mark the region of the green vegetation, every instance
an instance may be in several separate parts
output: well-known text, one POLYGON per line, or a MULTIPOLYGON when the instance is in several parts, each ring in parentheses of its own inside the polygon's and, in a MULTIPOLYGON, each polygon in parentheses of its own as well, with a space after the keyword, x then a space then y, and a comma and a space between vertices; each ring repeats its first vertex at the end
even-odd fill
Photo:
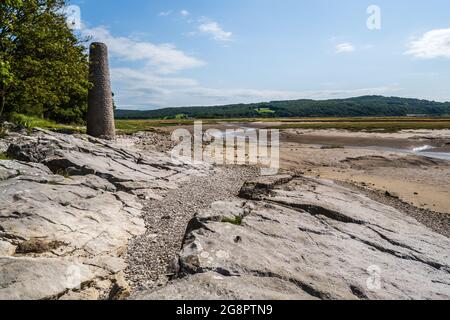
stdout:
MULTIPOLYGON (((212 119, 203 120, 204 125, 220 125, 227 122, 245 123, 258 122, 267 123, 266 128, 283 129, 308 129, 323 130, 336 129, 354 131, 383 132, 395 132, 408 129, 413 130, 427 129, 431 130, 450 129, 450 117, 422 118, 396 117, 381 117, 379 118, 371 117, 365 118, 269 118, 252 118, 212 119)), ((194 120, 116 120, 116 126, 119 133, 126 134, 130 134, 141 131, 152 131, 156 128, 178 126, 189 126, 193 125, 194 120)), ((326 146, 329 147, 339 147, 337 146, 326 146)))
POLYGON ((70 177, 70 175, 66 169, 59 169, 54 173, 57 175, 63 176, 64 178, 69 179, 70 177))
POLYGON ((13 158, 9 156, 5 153, 0 153, 0 160, 14 160, 13 158))
POLYGON ((431 101, 393 97, 371 96, 363 96, 354 98, 317 101, 311 100, 278 101, 250 104, 240 104, 223 106, 203 107, 169 108, 165 109, 144 111, 117 110, 116 117, 120 119, 172 119, 179 114, 183 114, 192 119, 261 118, 324 117, 401 117, 409 115, 414 115, 421 114, 429 116, 440 116, 450 113, 450 102, 442 103, 431 101))
POLYGON ((6 128, 2 125, 0 123, 0 139, 4 139, 7 135, 7 131, 8 132, 6 128))
POLYGON ((179 114, 175 116, 176 121, 177 120, 180 120, 187 119, 187 116, 184 114, 179 114))
POLYGON ((236 225, 242 225, 243 219, 241 216, 235 216, 232 218, 226 217, 222 219, 221 223, 228 223, 236 225))
POLYGON ((269 114, 273 114, 276 112, 268 108, 259 108, 254 110, 258 112, 258 114, 259 114, 263 116, 269 114))
POLYGON ((0 4, 0 117, 8 118, 15 113, 53 120, 62 123, 83 123, 87 108, 87 96, 89 87, 88 76, 88 60, 83 40, 76 37, 68 26, 62 10, 65 5, 66 0, 2 0, 0 4))
POLYGON ((18 126, 26 129, 30 131, 34 128, 39 128, 56 131, 77 132, 81 133, 85 132, 85 128, 77 125, 68 125, 60 124, 56 122, 51 120, 47 120, 36 116, 31 116, 22 114, 12 113, 9 120, 13 123, 18 126))
POLYGON ((130 134, 141 131, 152 131, 156 128, 161 127, 182 126, 193 125, 193 120, 116 120, 116 129, 118 133, 123 134, 130 134))

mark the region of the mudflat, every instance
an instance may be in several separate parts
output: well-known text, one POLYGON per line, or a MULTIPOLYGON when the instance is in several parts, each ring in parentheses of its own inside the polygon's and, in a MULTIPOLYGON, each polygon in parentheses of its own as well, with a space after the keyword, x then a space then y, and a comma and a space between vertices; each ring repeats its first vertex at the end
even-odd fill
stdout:
POLYGON ((307 175, 335 180, 363 187, 369 190, 384 193, 419 208, 430 210, 437 213, 450 213, 450 130, 417 130, 403 131, 396 133, 380 133, 354 132, 335 130, 301 130, 289 129, 283 131, 281 135, 281 164, 284 169, 303 171, 307 175))
MULTIPOLYGON (((301 172, 308 176, 325 178, 362 187, 367 190, 390 195, 405 203, 420 209, 429 210, 436 213, 450 213, 450 130, 401 130, 393 133, 360 131, 352 131, 333 129, 324 130, 310 129, 280 129, 280 157, 282 169, 301 172)), ((211 129, 228 130, 240 128, 267 129, 280 127, 282 123, 276 122, 231 122, 204 125, 203 130, 211 129)), ((160 128, 161 131, 168 133, 180 127, 160 128)), ((192 130, 190 126, 181 127, 192 130)))

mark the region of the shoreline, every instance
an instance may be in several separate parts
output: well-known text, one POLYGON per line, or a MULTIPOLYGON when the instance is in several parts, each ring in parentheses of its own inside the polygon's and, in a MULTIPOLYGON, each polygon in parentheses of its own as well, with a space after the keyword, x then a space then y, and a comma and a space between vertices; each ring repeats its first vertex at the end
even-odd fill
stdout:
POLYGON ((441 159, 450 161, 450 135, 446 137, 431 138, 430 136, 401 136, 401 134, 385 134, 382 136, 379 134, 374 134, 374 136, 366 136, 356 132, 351 135, 345 131, 325 131, 321 134, 317 133, 313 134, 290 130, 286 130, 281 132, 281 141, 287 143, 294 143, 306 145, 321 146, 330 146, 338 148, 349 148, 402 153, 441 159))
POLYGON ((68 135, 35 129, 30 135, 12 133, 3 141, 13 159, 0 161, 5 212, 0 249, 0 258, 6 267, 0 296, 10 297, 11 293, 28 299, 88 299, 181 298, 192 292, 208 296, 243 298, 262 297, 283 298, 402 298, 396 290, 399 286, 411 292, 405 296, 414 297, 415 292, 409 281, 420 283, 445 276, 440 267, 448 265, 443 254, 449 240, 450 214, 437 212, 440 207, 448 210, 450 166, 447 162, 418 156, 350 149, 324 149, 293 143, 281 143, 281 170, 277 176, 258 177, 254 166, 213 166, 206 163, 175 165, 168 154, 173 146, 169 135, 146 131, 132 136, 123 136, 112 142, 80 135, 68 135), (394 286, 379 296, 369 292, 347 290, 357 282, 362 289, 366 280, 365 268, 374 261, 393 267, 384 273, 395 277, 390 280, 394 286), (65 270, 70 267, 69 260, 84 273, 74 285, 78 290, 65 282, 65 270), (409 195, 420 200, 434 198, 435 211, 404 199, 409 195), (307 291, 286 278, 309 282, 317 290, 307 291), (363 270, 350 283, 347 275, 354 270, 363 270), (335 254, 346 250, 346 260, 335 254), (405 266, 409 271, 396 278, 405 266), (329 287, 330 279, 337 281, 335 286, 329 287), (329 277, 330 272, 338 272, 334 278, 329 277), (310 268, 312 273, 298 271, 310 268), (279 277, 265 277, 269 273, 279 277))
MULTIPOLYGON (((356 132, 341 130, 281 129, 280 140, 280 157, 282 169, 303 172, 312 172, 310 176, 319 176, 333 180, 352 183, 359 185, 366 184, 376 191, 388 192, 399 196, 402 200, 419 208, 437 212, 450 213, 450 189, 447 184, 450 179, 450 130, 406 130, 394 133, 356 132)), ((204 130, 215 128, 221 130, 244 128, 257 129, 270 128, 278 123, 236 123, 213 125, 203 125, 204 130)), ((167 128, 158 128, 157 131, 166 135, 165 139, 170 139, 170 133, 177 128, 192 130, 192 126, 182 126, 167 128)))

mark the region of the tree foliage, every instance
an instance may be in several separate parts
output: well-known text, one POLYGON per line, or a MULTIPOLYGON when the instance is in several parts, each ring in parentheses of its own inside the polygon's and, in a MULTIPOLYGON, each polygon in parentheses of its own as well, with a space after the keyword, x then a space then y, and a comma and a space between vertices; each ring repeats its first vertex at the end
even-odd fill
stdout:
POLYGON ((83 39, 79 39, 68 26, 63 11, 66 0, 3 0, 0 4, 0 93, 1 105, 0 113, 21 113, 50 119, 61 122, 80 122, 84 120, 87 107, 87 95, 89 87, 88 76, 88 60, 83 39))

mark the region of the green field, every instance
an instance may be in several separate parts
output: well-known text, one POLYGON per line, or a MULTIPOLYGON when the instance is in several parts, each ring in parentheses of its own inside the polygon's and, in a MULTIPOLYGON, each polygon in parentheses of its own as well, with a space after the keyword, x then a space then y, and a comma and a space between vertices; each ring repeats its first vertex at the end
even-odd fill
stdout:
POLYGON ((397 132, 403 130, 418 130, 422 129, 431 130, 439 130, 450 129, 450 118, 422 118, 418 119, 404 118, 364 118, 360 119, 345 118, 341 119, 319 119, 297 120, 281 121, 281 124, 275 126, 274 128, 281 129, 309 129, 322 130, 333 129, 353 131, 382 132, 397 132))
MULTIPOLYGON (((116 120, 116 129, 119 134, 130 134, 141 131, 152 131, 157 128, 165 127, 186 126, 191 126, 194 124, 194 120, 182 120, 184 119, 177 120, 172 120, 116 120)), ((218 122, 213 120, 204 120, 203 123, 206 124, 213 124, 218 122)))
POLYGON ((270 114, 274 114, 275 112, 276 111, 269 109, 271 108, 258 108, 260 109, 255 109, 256 112, 259 112, 257 113, 261 115, 270 114))

